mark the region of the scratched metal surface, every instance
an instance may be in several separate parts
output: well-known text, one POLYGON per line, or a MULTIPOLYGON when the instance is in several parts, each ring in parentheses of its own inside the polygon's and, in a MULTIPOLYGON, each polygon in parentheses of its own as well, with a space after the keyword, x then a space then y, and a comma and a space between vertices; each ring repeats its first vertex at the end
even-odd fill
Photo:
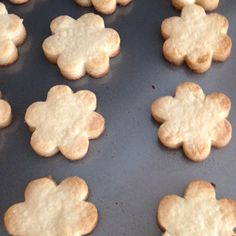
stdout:
MULTIPOLYGON (((156 206, 161 197, 169 193, 182 194, 187 183, 191 180, 201 178, 214 182, 217 186, 218 197, 225 196, 236 199, 236 157, 235 152, 236 139, 235 132, 229 146, 223 149, 217 150, 213 149, 208 160, 199 164, 195 164, 185 158, 181 150, 170 151, 157 142, 156 133, 158 126, 151 118, 150 113, 150 105, 154 99, 160 96, 173 94, 176 87, 179 83, 186 81, 193 81, 199 83, 206 93, 221 91, 232 98, 232 111, 229 118, 235 128, 236 122, 236 65, 236 50, 234 46, 230 59, 225 63, 218 64, 214 63, 211 69, 205 75, 196 75, 183 66, 179 68, 171 65, 162 58, 162 40, 160 34, 160 25, 162 20, 167 17, 180 14, 172 8, 169 0, 137 0, 126 8, 119 8, 117 12, 110 16, 105 16, 105 22, 107 26, 114 28, 119 32, 122 39, 122 50, 120 55, 111 61, 111 71, 107 76, 99 80, 92 79, 87 76, 76 82, 65 80, 60 74, 56 66, 51 64, 45 59, 41 47, 43 40, 50 34, 49 29, 50 21, 58 15, 67 14, 76 18, 87 12, 93 12, 92 8, 84 9, 80 8, 71 0, 60 1, 56 0, 32 0, 28 4, 20 6, 13 6, 6 1, 9 12, 13 12, 23 17, 28 33, 28 38, 26 42, 20 49, 20 58, 14 65, 0 69, 0 88, 8 101, 12 104, 14 115, 14 122, 10 127, 0 131, 0 235, 6 235, 2 221, 4 213, 10 205, 23 200, 23 194, 25 187, 29 181, 40 177, 52 175, 58 182, 69 176, 78 175, 86 180, 90 188, 90 201, 96 204, 100 212, 99 224, 91 235, 98 236, 116 236, 120 235, 137 236, 147 235, 152 236, 161 235, 156 223, 156 206), (87 155, 82 161, 70 162, 59 154, 50 159, 45 159, 38 156, 32 151, 29 142, 31 134, 24 122, 24 114, 26 109, 32 102, 45 99, 48 89, 57 84, 67 84, 74 90, 89 89, 97 93, 98 103, 98 111, 102 113, 106 119, 106 132, 98 139, 90 142, 90 147, 87 155)), ((235 0, 222 0, 217 11, 229 18, 231 25, 229 32, 234 41, 236 37, 236 5, 235 0)))

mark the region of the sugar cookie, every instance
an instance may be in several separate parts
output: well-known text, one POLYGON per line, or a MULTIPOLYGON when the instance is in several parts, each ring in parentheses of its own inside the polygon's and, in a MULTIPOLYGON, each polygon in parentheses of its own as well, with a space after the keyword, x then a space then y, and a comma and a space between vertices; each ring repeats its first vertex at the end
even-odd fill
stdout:
POLYGON ((165 58, 172 63, 176 65, 180 65, 185 61, 192 70, 198 73, 206 72, 211 67, 212 60, 222 62, 228 58, 231 52, 232 44, 231 39, 227 34, 229 24, 227 19, 221 15, 216 13, 209 14, 207 15, 202 7, 197 5, 188 5, 182 9, 181 17, 172 17, 167 19, 162 22, 161 31, 165 41, 163 47, 163 53, 165 58))
POLYGON ((158 134, 160 141, 166 146, 170 148, 177 148, 182 146, 185 153, 188 158, 194 161, 203 161, 208 157, 212 146, 219 148, 226 146, 230 142, 232 135, 232 127, 230 123, 226 118, 228 117, 231 107, 231 102, 229 98, 222 93, 213 93, 206 96, 200 86, 194 83, 186 82, 177 87, 175 97, 168 96, 160 98, 153 102, 151 109, 152 115, 157 122, 163 123, 160 127, 158 134))
POLYGON ((8 65, 14 63, 18 58, 18 51, 17 46, 21 45, 24 41, 26 38, 26 30, 23 24, 23 19, 14 14, 8 14, 7 10, 4 4, 0 2, 0 66, 8 65))
POLYGON ((51 24, 51 30, 53 34, 44 41, 43 45, 43 49, 46 56, 50 61, 57 64, 62 74, 68 79, 74 80, 79 79, 87 72, 87 73, 96 78, 104 76, 109 70, 109 58, 118 55, 120 48, 120 38, 118 33, 114 30, 109 28, 105 28, 103 19, 99 16, 92 13, 89 13, 82 16, 77 20, 74 19, 68 16, 60 16, 53 20, 51 24))
POLYGON ((159 205, 157 217, 160 228, 165 232, 162 236, 178 236, 176 235, 187 236, 191 235, 198 236, 204 236, 202 235, 211 236, 219 235, 230 236, 235 235, 233 230, 236 226, 236 201, 230 199, 226 199, 217 200, 214 186, 206 181, 198 180, 190 183, 185 192, 184 198, 174 195, 165 196, 161 201, 159 205))
POLYGON ((25 201, 14 205, 9 208, 5 214, 4 220, 6 228, 10 235, 17 236, 27 236, 31 235, 44 236, 57 236, 61 235, 80 236, 89 234, 95 227, 98 221, 98 212, 95 205, 85 201, 88 195, 88 187, 84 180, 78 177, 71 177, 66 179, 58 185, 50 178, 43 178, 31 181, 28 185, 25 191, 25 201))
POLYGON ((36 102, 29 106, 25 115, 25 121, 33 132, 31 139, 31 147, 40 155, 46 157, 52 156, 59 151, 67 158, 71 160, 77 160, 83 158, 87 153, 89 145, 89 139, 96 139, 102 134, 105 128, 105 120, 99 113, 95 112, 96 106, 96 95, 88 90, 84 90, 74 93, 72 91, 68 86, 63 85, 59 85, 51 88, 48 93, 47 98, 45 102, 36 102))

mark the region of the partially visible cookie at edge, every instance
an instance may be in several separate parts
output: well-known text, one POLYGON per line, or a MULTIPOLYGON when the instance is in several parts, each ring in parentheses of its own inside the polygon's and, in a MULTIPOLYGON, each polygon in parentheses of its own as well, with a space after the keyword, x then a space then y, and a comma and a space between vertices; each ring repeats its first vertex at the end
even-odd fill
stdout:
POLYGON ((176 195, 167 195, 160 201, 157 213, 157 219, 160 229, 164 232, 163 236, 187 236, 191 235, 198 236, 213 236, 218 235, 231 236, 235 235, 234 230, 236 226, 236 201, 226 198, 217 200, 216 197, 215 187, 209 182, 202 180, 195 180, 188 185, 183 198, 176 195))
POLYGON ((201 6, 207 11, 211 11, 217 8, 219 4, 219 0, 171 0, 174 7, 180 10, 184 7, 188 5, 195 4, 197 4, 201 6))
POLYGON ((68 79, 73 80, 79 79, 87 73, 93 77, 98 78, 102 77, 108 73, 110 65, 109 64, 110 58, 118 55, 120 50, 120 38, 118 33, 113 29, 105 27, 103 18, 92 13, 88 13, 76 20, 68 16, 60 16, 52 21, 50 27, 52 32, 52 36, 48 37, 43 43, 42 47, 45 55, 50 62, 57 64, 63 76, 68 79))
POLYGON ((31 0, 9 0, 11 3, 16 4, 23 4, 28 2, 31 0))
POLYGON ((161 29, 162 36, 165 40, 163 47, 163 55, 168 61, 178 66, 184 62, 194 71, 198 73, 204 73, 210 68, 213 61, 224 62, 231 54, 232 43, 231 39, 227 33, 228 32, 229 22, 224 16, 216 13, 206 14, 203 8, 198 5, 187 5, 182 10, 180 17, 171 17, 166 19, 162 22, 161 29))
POLYGON ((87 7, 94 6, 97 11, 102 13, 105 14, 110 14, 114 13, 117 7, 117 4, 123 6, 125 6, 129 4, 132 0, 74 0, 76 3, 83 7, 87 7))
POLYGON ((158 131, 158 137, 163 144, 169 148, 174 149, 182 147, 186 156, 191 160, 197 162, 203 161, 208 158, 211 150, 211 146, 218 148, 225 147, 230 141, 232 137, 232 128, 231 124, 227 119, 228 116, 231 109, 231 99, 224 94, 219 92, 212 93, 208 95, 205 95, 201 87, 194 83, 187 82, 180 84, 176 89, 175 97, 169 96, 160 97, 152 103, 151 112, 154 119, 161 125, 158 131))
POLYGON ((98 138, 103 132, 105 128, 105 119, 99 113, 95 112, 97 104, 96 94, 88 90, 81 90, 75 93, 67 86, 63 85, 58 85, 51 88, 48 93, 46 101, 40 101, 34 103, 28 107, 25 116, 25 120, 33 134, 31 138, 31 145, 35 152, 41 156, 46 157, 51 157, 60 151, 67 159, 76 160, 83 158, 87 153, 89 146, 89 140, 98 138))
POLYGON ((78 177, 70 177, 64 180, 58 185, 54 181, 51 177, 46 177, 31 181, 28 185, 25 191, 25 201, 11 206, 6 212, 4 218, 5 226, 9 234, 14 236, 39 235, 57 236, 61 235, 77 235, 79 236, 86 235, 93 231, 97 224, 98 220, 98 211, 95 205, 86 201, 88 194, 88 187, 85 181, 78 177))
POLYGON ((2 99, 2 94, 0 90, 0 128, 4 128, 10 125, 10 124, 12 120, 12 110, 10 104, 6 101, 2 99))
POLYGON ((23 24, 23 19, 14 14, 8 14, 8 12, 4 4, 0 2, 0 36, 1 34, 0 41, 0 66, 3 66, 11 64, 15 62, 18 58, 18 51, 17 46, 20 46, 25 40, 27 35, 26 30, 23 24))

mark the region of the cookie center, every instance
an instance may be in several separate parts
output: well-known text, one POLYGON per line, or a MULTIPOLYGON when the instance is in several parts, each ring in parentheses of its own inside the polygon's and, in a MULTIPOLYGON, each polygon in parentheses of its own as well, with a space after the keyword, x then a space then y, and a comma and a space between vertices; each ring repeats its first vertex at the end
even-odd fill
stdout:
POLYGON ((104 44, 105 46, 107 39, 106 29, 98 29, 94 27, 90 26, 85 28, 78 25, 72 28, 69 28, 62 31, 58 33, 59 40, 63 41, 64 43, 64 49, 66 54, 70 55, 70 59, 81 57, 84 58, 94 57, 95 54, 99 54, 105 50, 104 44))
POLYGON ((68 95, 61 97, 52 99, 48 105, 48 114, 45 121, 43 125, 48 134, 49 132, 55 139, 55 136, 58 140, 62 140, 64 136, 72 135, 73 133, 77 134, 83 131, 85 124, 86 117, 88 112, 81 100, 74 95, 68 95))

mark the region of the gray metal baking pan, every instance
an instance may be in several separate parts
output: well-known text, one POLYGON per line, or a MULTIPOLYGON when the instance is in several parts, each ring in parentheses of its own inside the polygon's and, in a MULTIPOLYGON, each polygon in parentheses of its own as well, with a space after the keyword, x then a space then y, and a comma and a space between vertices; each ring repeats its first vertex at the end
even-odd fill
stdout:
MULTIPOLYGON (((158 126, 152 119, 150 113, 150 104, 158 97, 166 95, 173 95, 177 85, 185 81, 191 81, 200 84, 206 93, 220 91, 228 95, 232 101, 232 110, 229 118, 233 126, 236 127, 236 47, 233 48, 231 57, 224 63, 214 63, 207 73, 200 75, 191 72, 186 66, 176 67, 164 60, 162 56, 162 47, 163 41, 160 35, 160 27, 162 20, 168 17, 180 14, 171 5, 169 0, 136 0, 127 7, 121 7, 112 15, 104 17, 106 25, 115 29, 119 32, 122 40, 122 49, 119 56, 111 60, 111 69, 108 75, 101 79, 93 79, 87 76, 77 81, 69 81, 64 79, 58 71, 57 66, 51 64, 45 59, 41 47, 43 40, 50 34, 49 27, 50 21, 57 16, 66 14, 76 18, 87 12, 94 12, 93 8, 80 8, 71 0, 32 0, 28 4, 17 6, 11 5, 8 1, 4 1, 9 11, 15 13, 24 18, 24 22, 28 32, 28 38, 26 42, 20 49, 20 58, 15 64, 4 68, 0 68, 0 88, 6 98, 12 105, 14 116, 14 121, 11 126, 0 131, 0 236, 7 235, 2 221, 5 210, 14 203, 22 201, 24 190, 28 182, 36 178, 51 175, 59 182, 66 177, 76 175, 80 176, 86 180, 90 189, 90 201, 96 204, 100 213, 99 223, 92 234, 94 236, 140 236, 147 235, 151 236, 162 235, 158 228, 156 221, 156 207, 158 202, 164 195, 172 193, 181 195, 188 182, 195 179, 204 179, 216 184, 218 197, 228 197, 236 200, 236 148, 236 136, 234 131, 231 143, 225 148, 217 150, 213 149, 208 160, 202 163, 197 164, 190 161, 184 156, 182 150, 169 150, 158 142, 156 134, 158 126), (106 132, 98 139, 90 142, 90 147, 87 155, 82 161, 70 162, 59 154, 47 160, 34 153, 29 143, 31 134, 24 122, 24 114, 27 107, 33 102, 45 99, 49 88, 58 84, 65 84, 70 86, 73 90, 88 89, 96 93, 98 100, 98 111, 102 113, 106 119, 106 132)), ((236 0, 221 0, 219 6, 216 11, 226 16, 230 22, 229 35, 236 40, 236 0)))

